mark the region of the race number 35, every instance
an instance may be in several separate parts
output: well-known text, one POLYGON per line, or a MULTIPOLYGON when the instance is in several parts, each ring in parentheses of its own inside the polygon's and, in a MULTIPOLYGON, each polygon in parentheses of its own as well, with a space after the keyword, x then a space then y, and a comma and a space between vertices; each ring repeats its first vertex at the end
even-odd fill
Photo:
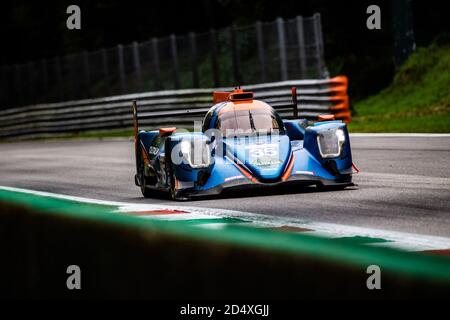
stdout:
POLYGON ((269 157, 273 157, 278 155, 278 151, 277 147, 271 146, 267 146, 269 147, 255 148, 251 148, 249 152, 250 157, 255 158, 269 157))

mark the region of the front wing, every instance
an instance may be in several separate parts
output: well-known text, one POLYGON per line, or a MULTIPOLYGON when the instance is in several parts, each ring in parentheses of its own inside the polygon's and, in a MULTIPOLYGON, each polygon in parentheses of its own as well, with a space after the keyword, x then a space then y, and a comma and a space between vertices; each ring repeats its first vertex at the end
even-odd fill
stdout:
POLYGON ((236 164, 226 158, 216 158, 214 167, 209 178, 205 184, 201 186, 189 181, 177 181, 177 196, 189 198, 199 196, 216 195, 226 191, 241 191, 250 189, 271 188, 290 185, 305 186, 310 185, 343 187, 352 186, 352 172, 351 167, 338 174, 330 172, 305 149, 301 149, 293 152, 294 162, 290 175, 286 179, 274 182, 261 182, 251 176, 243 174, 236 164))

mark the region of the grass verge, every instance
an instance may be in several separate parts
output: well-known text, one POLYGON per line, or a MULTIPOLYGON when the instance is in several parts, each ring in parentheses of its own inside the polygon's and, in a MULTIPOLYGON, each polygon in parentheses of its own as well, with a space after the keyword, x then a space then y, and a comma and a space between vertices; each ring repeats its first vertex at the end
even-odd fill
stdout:
POLYGON ((348 125, 351 132, 423 132, 446 133, 450 132, 450 45, 442 46, 433 45, 427 48, 419 48, 398 71, 391 85, 376 95, 355 103, 353 122, 348 125))

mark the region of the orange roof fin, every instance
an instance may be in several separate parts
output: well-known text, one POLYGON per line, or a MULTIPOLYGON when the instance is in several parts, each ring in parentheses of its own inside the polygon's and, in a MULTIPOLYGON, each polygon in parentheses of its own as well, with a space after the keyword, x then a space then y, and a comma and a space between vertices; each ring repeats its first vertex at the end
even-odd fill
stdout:
POLYGON ((322 115, 319 115, 318 117, 318 121, 328 121, 335 120, 335 118, 334 114, 326 114, 322 115))
POLYGON ((217 91, 213 92, 213 103, 216 104, 221 102, 228 101, 228 98, 230 94, 230 92, 222 92, 217 91))
POLYGON ((234 90, 230 92, 223 92, 217 91, 213 92, 213 100, 214 104, 226 101, 250 102, 253 101, 253 96, 254 96, 253 92, 247 92, 239 88, 234 90))
POLYGON ((176 127, 168 127, 164 128, 160 128, 159 131, 160 135, 166 135, 174 133, 176 131, 176 127))

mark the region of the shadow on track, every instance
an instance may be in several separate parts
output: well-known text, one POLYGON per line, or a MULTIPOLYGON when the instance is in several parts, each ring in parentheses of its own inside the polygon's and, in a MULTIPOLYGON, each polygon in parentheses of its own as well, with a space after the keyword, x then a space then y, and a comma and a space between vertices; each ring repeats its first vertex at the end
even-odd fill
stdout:
POLYGON ((154 199, 161 200, 168 200, 173 202, 174 204, 179 203, 187 203, 205 200, 224 199, 236 199, 252 197, 261 197, 285 195, 317 193, 332 192, 357 190, 357 186, 349 186, 344 189, 331 187, 323 188, 317 187, 313 185, 297 185, 294 187, 291 185, 284 185, 280 186, 261 186, 252 188, 238 189, 224 189, 220 195, 205 195, 192 197, 191 199, 183 201, 178 201, 172 200, 169 193, 159 190, 155 190, 152 198, 133 198, 133 200, 150 200, 154 199))

